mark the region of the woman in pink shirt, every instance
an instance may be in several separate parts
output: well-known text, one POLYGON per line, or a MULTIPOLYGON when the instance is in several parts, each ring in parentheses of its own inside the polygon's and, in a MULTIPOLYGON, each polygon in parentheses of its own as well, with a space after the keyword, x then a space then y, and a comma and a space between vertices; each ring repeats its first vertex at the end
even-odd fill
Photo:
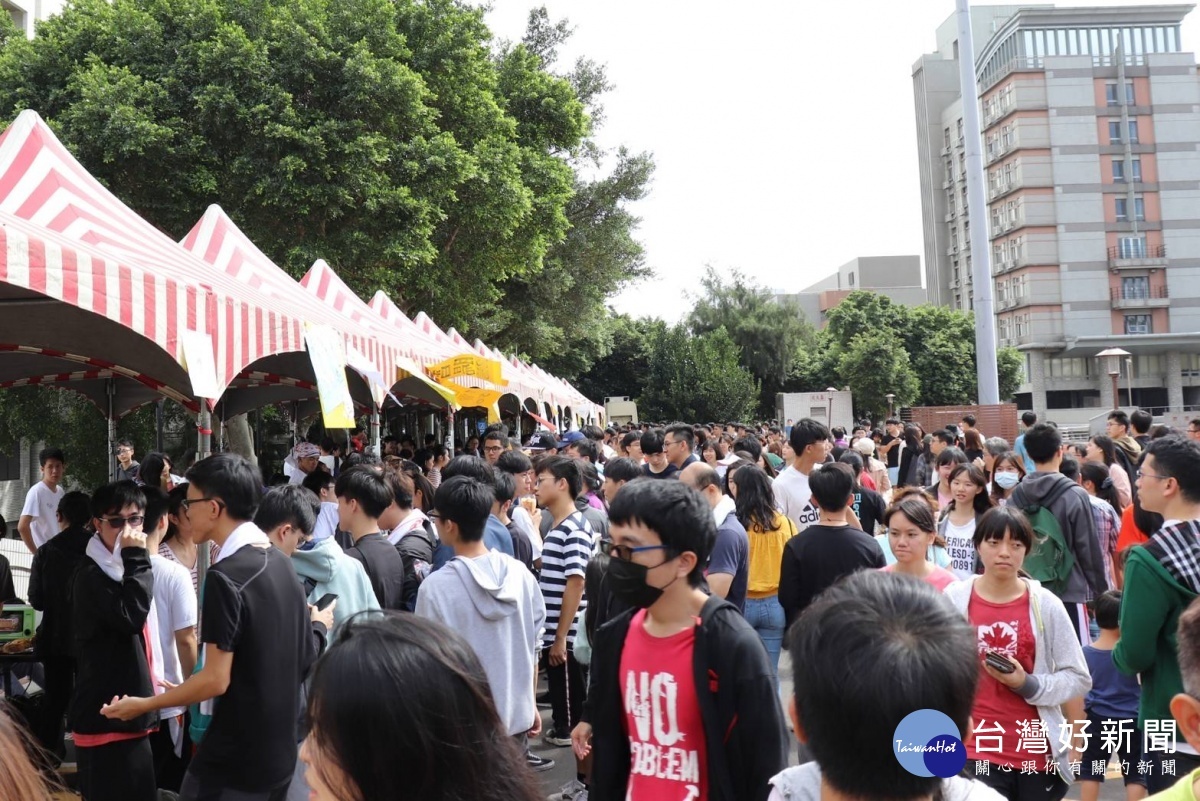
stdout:
POLYGON ((912 493, 902 497, 887 509, 884 517, 889 545, 897 561, 881 570, 908 575, 928 582, 940 591, 958 579, 953 573, 929 561, 928 555, 937 537, 936 520, 931 500, 922 493, 912 493))

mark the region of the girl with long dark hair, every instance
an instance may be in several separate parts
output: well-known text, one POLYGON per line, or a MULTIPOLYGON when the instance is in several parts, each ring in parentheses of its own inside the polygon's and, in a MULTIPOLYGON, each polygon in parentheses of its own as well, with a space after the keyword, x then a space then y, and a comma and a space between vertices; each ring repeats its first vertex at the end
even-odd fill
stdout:
POLYGON ((309 693, 308 713, 312 726, 300 752, 311 797, 319 801, 460 801, 541 801, 541 791, 516 741, 505 732, 480 662, 464 638, 440 623, 410 614, 364 613, 347 621, 315 668, 309 693))
POLYGON ((747 620, 759 635, 768 653, 769 661, 777 673, 786 621, 784 610, 778 598, 782 559, 785 545, 798 532, 792 520, 778 511, 771 481, 760 467, 750 464, 729 473, 728 483, 735 502, 735 514, 747 531, 749 542, 748 571, 748 589, 744 612, 747 620))
POLYGON ((1014 452, 1009 451, 997 457, 993 465, 991 480, 992 489, 991 498, 994 505, 1001 506, 1006 504, 1016 487, 1025 477, 1027 473, 1024 459, 1014 452))
POLYGON ((978 521, 992 506, 982 471, 974 464, 960 464, 951 471, 949 479, 951 499, 948 505, 944 508, 939 526, 939 532, 945 541, 951 557, 951 570, 962 580, 974 574, 975 558, 973 544, 973 537, 978 521))
POLYGON ((1117 491, 1121 508, 1128 506, 1132 501, 1131 479, 1124 469, 1116 460, 1116 444, 1109 436, 1099 435, 1090 439, 1085 450, 1085 461, 1102 464, 1108 468, 1110 478, 1117 491))
POLYGON ((940 538, 937 530, 935 513, 929 500, 922 492, 910 492, 900 498, 888 508, 884 516, 889 548, 896 561, 881 569, 907 575, 931 583, 939 592, 958 579, 955 574, 940 566, 930 559, 936 541, 940 538))

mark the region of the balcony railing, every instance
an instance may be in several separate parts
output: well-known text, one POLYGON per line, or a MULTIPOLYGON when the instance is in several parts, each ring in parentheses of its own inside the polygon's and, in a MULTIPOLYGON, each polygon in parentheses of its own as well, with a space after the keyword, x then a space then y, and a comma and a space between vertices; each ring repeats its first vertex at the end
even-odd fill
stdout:
POLYGON ((1166 245, 1157 245, 1155 246, 1113 246, 1108 249, 1108 259, 1111 266, 1116 266, 1116 262, 1127 262, 1131 261, 1142 262, 1149 260, 1165 260, 1167 256, 1166 245))
POLYGON ((1110 292, 1113 301, 1150 301, 1170 298, 1167 285, 1139 288, 1112 288, 1110 292))

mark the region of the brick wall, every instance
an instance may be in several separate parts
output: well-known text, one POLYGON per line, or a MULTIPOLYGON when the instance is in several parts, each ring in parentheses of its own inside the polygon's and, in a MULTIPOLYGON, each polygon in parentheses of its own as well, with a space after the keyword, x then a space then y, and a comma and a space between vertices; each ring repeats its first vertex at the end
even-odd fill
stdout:
POLYGON ((901 417, 905 422, 913 422, 919 424, 926 433, 931 433, 951 424, 959 424, 964 414, 975 414, 977 420, 976 427, 987 437, 999 436, 1007 440, 1011 445, 1019 433, 1017 404, 1000 404, 998 405, 969 405, 926 407, 909 407, 902 410, 901 417))

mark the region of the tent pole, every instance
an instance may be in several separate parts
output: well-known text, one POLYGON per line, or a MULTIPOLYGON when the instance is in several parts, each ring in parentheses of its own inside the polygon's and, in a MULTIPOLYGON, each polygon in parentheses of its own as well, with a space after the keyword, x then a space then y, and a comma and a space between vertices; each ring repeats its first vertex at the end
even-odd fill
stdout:
POLYGON ((448 453, 452 458, 454 454, 455 434, 455 424, 453 406, 447 406, 446 419, 446 446, 448 453))
POLYGON ((206 399, 200 398, 200 409, 197 420, 198 437, 197 452, 198 459, 204 459, 211 455, 212 439, 212 432, 211 428, 212 420, 211 412, 206 399))
POLYGON ((115 481, 118 463, 115 452, 116 432, 115 403, 116 388, 115 379, 109 378, 107 382, 107 434, 109 461, 109 481, 115 481))
POLYGON ((380 413, 378 407, 373 406, 370 418, 370 437, 373 454, 378 457, 382 455, 381 446, 381 428, 380 413))
POLYGON ((163 452, 164 448, 164 433, 165 411, 164 406, 165 402, 165 398, 160 398, 156 404, 156 448, 159 452, 163 452))

